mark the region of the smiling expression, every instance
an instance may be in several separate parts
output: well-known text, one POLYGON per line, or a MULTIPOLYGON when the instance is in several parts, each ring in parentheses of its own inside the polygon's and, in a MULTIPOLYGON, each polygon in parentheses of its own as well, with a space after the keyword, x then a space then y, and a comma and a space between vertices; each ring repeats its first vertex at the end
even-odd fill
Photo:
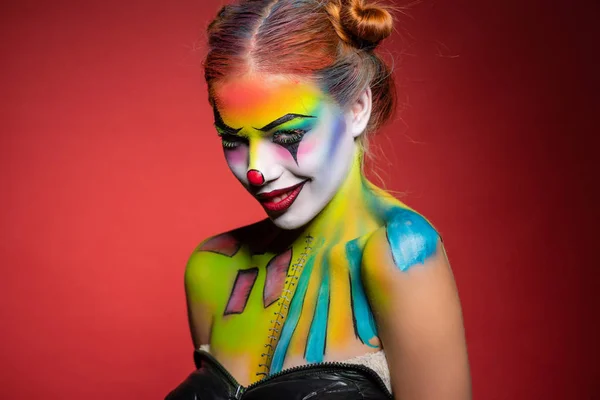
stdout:
POLYGON ((295 80, 279 75, 268 75, 262 74, 230 78, 215 85, 213 92, 215 126, 222 141, 226 160, 233 174, 260 203, 274 223, 283 229, 294 229, 302 226, 314 218, 332 198, 346 176, 356 151, 354 139, 346 128, 348 115, 313 83, 302 80, 295 80))

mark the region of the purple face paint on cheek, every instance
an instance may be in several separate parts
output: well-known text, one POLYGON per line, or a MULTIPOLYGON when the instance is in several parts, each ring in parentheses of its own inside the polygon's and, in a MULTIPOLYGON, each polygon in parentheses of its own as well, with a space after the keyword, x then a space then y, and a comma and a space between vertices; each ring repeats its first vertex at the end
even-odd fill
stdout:
POLYGON ((242 146, 234 149, 229 149, 225 150, 224 154, 228 164, 233 165, 247 164, 248 156, 248 150, 242 146))
POLYGON ((337 149, 346 129, 346 123, 344 117, 341 115, 335 117, 336 118, 331 129, 332 129, 332 134, 328 151, 328 157, 330 160, 334 156, 337 149))

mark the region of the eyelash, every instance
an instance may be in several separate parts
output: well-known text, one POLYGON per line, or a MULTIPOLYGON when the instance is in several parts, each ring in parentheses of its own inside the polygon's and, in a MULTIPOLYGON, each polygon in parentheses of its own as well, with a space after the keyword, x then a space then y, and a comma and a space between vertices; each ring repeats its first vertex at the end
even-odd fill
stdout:
POLYGON ((222 134, 221 137, 222 144, 224 148, 228 149, 232 149, 236 148, 241 144, 245 142, 245 139, 236 135, 222 134))
MULTIPOLYGON (((307 132, 306 130, 298 129, 294 129, 290 130, 284 130, 278 131, 273 134, 273 143, 285 146, 294 144, 300 142, 304 136, 307 132)), ((247 139, 239 136, 227 134, 220 134, 223 147, 227 149, 232 149, 236 148, 240 145, 247 142, 247 139)))
POLYGON ((294 129, 290 130, 284 130, 276 132, 273 136, 273 142, 277 144, 284 145, 289 145, 297 143, 301 141, 303 137, 307 132, 306 130, 298 129, 294 129))

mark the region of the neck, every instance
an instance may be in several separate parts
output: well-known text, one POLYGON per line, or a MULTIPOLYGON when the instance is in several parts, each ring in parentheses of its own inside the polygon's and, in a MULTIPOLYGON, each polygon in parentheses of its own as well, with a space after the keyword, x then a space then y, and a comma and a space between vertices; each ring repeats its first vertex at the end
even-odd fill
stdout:
POLYGON ((304 231, 312 235, 325 236, 329 239, 340 240, 350 240, 364 235, 376 229, 382 222, 382 211, 390 201, 385 199, 392 197, 368 181, 362 172, 361 161, 361 153, 357 151, 347 176, 341 186, 327 206, 309 223, 304 231))

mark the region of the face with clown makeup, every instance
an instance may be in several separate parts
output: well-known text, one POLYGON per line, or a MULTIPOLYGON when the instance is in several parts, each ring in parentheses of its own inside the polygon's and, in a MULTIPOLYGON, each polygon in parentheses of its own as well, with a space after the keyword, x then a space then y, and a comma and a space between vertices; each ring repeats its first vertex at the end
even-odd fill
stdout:
POLYGON ((371 105, 370 92, 366 90, 355 103, 344 109, 312 82, 280 75, 246 75, 222 80, 213 87, 213 107, 215 115, 215 126, 223 144, 224 153, 229 167, 235 176, 261 204, 275 225, 284 229, 296 229, 310 222, 329 202, 343 183, 353 162, 358 155, 359 148, 355 140, 365 129, 369 119, 371 105))

